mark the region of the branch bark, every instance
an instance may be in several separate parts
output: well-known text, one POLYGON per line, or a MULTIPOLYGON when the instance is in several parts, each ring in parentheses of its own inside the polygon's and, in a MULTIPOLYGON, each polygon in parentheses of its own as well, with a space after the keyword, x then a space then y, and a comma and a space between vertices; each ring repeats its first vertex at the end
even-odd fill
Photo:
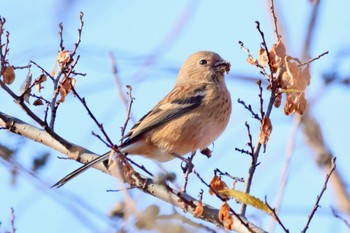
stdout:
MULTIPOLYGON (((62 143, 53 138, 50 134, 43 130, 12 116, 10 116, 0 111, 0 127, 8 130, 9 131, 27 138, 47 146, 81 163, 86 163, 98 156, 94 153, 81 146, 66 141, 62 143)), ((167 202, 189 213, 194 214, 198 200, 186 194, 162 184, 157 184, 151 179, 138 174, 132 177, 133 179, 131 186, 162 200, 167 202)), ((234 224, 233 230, 240 233, 250 233, 248 232, 262 233, 267 232, 242 217, 244 224, 235 216, 233 214, 234 224), (244 225, 245 224, 249 226, 250 230, 244 225)), ((219 221, 218 216, 219 210, 209 205, 202 203, 204 210, 200 218, 217 226, 223 227, 222 223, 219 221)), ((102 163, 101 163, 93 167, 101 171, 112 175, 102 163)))

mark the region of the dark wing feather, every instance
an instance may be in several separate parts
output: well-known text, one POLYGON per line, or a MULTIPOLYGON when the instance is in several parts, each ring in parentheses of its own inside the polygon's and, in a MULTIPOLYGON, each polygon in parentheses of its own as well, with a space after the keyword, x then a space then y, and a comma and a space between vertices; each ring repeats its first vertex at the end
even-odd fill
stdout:
MULTIPOLYGON (((141 118, 139 122, 135 124, 135 125, 126 136, 127 139, 119 146, 123 147, 131 143, 138 137, 149 131, 166 123, 200 106, 203 100, 204 96, 203 94, 192 95, 192 96, 188 98, 175 99, 167 104, 171 104, 171 108, 166 109, 162 109, 163 105, 159 104, 152 110, 145 115, 145 116, 141 118), (139 129, 137 128, 142 127, 139 129)), ((196 89, 197 93, 198 91, 202 91, 201 92, 205 89, 196 89)))

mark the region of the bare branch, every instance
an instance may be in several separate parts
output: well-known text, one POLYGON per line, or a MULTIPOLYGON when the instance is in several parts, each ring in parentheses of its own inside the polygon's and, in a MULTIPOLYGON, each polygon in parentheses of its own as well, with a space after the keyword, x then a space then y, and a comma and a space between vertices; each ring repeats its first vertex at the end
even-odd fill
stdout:
POLYGON ((78 35, 77 40, 74 45, 74 48, 70 56, 71 56, 72 59, 76 53, 77 50, 81 42, 81 37, 82 31, 84 24, 83 18, 84 14, 83 12, 80 12, 80 18, 79 16, 80 22, 80 27, 78 29, 78 35))
POLYGON ((244 101, 239 98, 238 99, 237 101, 240 105, 241 103, 244 107, 246 109, 252 114, 253 118, 257 119, 257 120, 261 121, 261 119, 258 114, 254 112, 251 105, 250 104, 248 105, 244 102, 246 101, 244 101))
POLYGON ((261 80, 259 79, 258 78, 257 82, 256 82, 259 88, 259 92, 258 97, 259 95, 260 109, 260 115, 261 113, 260 121, 262 121, 262 120, 265 116, 264 108, 263 103, 263 89, 261 84, 262 84, 261 80))
POLYGON ((259 21, 255 21, 256 25, 256 27, 261 36, 262 40, 262 46, 266 52, 267 53, 268 63, 270 70, 270 75, 269 79, 270 83, 272 83, 273 75, 272 76, 273 72, 274 74, 272 66, 271 61, 270 53, 268 52, 269 50, 267 46, 267 44, 265 38, 264 33, 261 29, 260 27, 260 23, 259 21))
POLYGON ((335 164, 336 159, 335 156, 332 160, 332 166, 330 171, 326 176, 326 178, 322 189, 320 193, 317 197, 316 202, 309 216, 306 224, 303 230, 302 229, 302 233, 305 233, 307 230, 311 221, 319 206, 320 201, 323 195, 323 194, 327 188, 327 184, 329 180, 330 177, 336 168, 336 162, 335 164))
MULTIPOLYGON (((256 62, 255 66, 259 69, 261 74, 267 79, 269 80, 269 76, 266 71, 264 67, 260 64, 258 60, 251 55, 250 50, 246 47, 245 47, 243 42, 241 41, 237 42, 239 43, 241 49, 247 53, 248 57, 248 59, 252 59, 252 60, 256 61, 256 62)), ((255 78, 254 81, 256 80, 255 78)))
POLYGON ((277 42, 281 37, 281 36, 278 31, 277 20, 277 18, 275 13, 274 0, 270 0, 270 10, 273 20, 274 31, 276 38, 277 42))
POLYGON ((303 66, 308 65, 314 61, 319 59, 323 56, 329 53, 329 51, 326 51, 322 53, 316 57, 308 60, 299 65, 299 66, 303 66))
MULTIPOLYGON (((97 155, 80 146, 67 142, 65 143, 71 146, 67 147, 64 146, 53 138, 45 131, 23 122, 16 118, 12 117, 0 112, 0 127, 3 127, 14 133, 19 134, 30 139, 38 142, 56 150, 82 163, 86 163, 94 159, 97 155)), ((168 187, 155 183, 152 179, 146 178, 138 173, 137 175, 133 175, 133 182, 131 186, 139 189, 144 192, 163 200, 171 204, 180 208, 186 212, 194 213, 198 200, 186 194, 168 187)), ((252 232, 247 230, 247 226, 256 233, 266 232, 240 216, 240 218, 234 216, 234 230, 238 232, 252 232)), ((219 210, 206 204, 203 203, 204 211, 200 218, 204 220, 212 223, 218 226, 222 226, 222 224, 218 218, 218 214, 219 210)), ((104 165, 101 163, 93 167, 111 175, 104 165)))
POLYGON ((235 181, 242 182, 244 182, 244 178, 242 177, 235 177, 231 175, 227 172, 223 172, 219 169, 217 167, 214 171, 214 173, 219 173, 220 176, 225 176, 229 177, 235 181))
POLYGON ((11 207, 11 233, 15 233, 16 231, 15 224, 14 220, 15 222, 14 208, 11 207))
POLYGON ((132 105, 134 101, 134 97, 132 95, 132 87, 130 85, 126 85, 126 86, 128 90, 127 94, 128 94, 129 99, 129 103, 127 109, 126 119, 122 128, 121 137, 123 137, 125 133, 125 131, 127 127, 128 123, 131 118, 131 113, 132 105))
POLYGON ((265 203, 269 209, 270 209, 273 214, 274 219, 276 220, 286 233, 289 233, 289 231, 284 225, 277 214, 277 213, 276 209, 271 207, 267 202, 267 198, 265 195, 265 203))
POLYGON ((63 25, 61 22, 59 25, 59 30, 60 44, 60 51, 64 51, 63 38, 63 25))

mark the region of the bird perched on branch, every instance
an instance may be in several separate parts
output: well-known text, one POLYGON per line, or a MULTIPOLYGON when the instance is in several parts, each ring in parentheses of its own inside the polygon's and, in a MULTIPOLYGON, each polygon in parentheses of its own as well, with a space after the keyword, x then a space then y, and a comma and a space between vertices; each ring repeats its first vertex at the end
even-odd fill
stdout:
MULTIPOLYGON (((190 56, 183 64, 179 72, 175 87, 150 111, 135 124, 131 129, 129 133, 124 136, 124 140, 118 147, 120 152, 127 154, 133 154, 140 155, 163 162, 168 161, 177 157, 179 158, 185 154, 205 149, 223 132, 227 125, 231 114, 231 101, 230 94, 225 83, 224 74, 229 72, 230 68, 230 63, 222 59, 217 53, 208 51, 200 51, 190 56)), ((98 157, 74 171, 56 183, 53 187, 60 187, 73 178, 92 166, 109 159, 109 152, 98 157)))

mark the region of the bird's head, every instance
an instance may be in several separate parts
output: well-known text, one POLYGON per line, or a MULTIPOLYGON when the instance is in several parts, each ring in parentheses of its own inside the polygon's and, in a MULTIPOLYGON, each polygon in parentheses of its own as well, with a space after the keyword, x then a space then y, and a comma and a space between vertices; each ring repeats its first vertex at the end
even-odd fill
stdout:
POLYGON ((230 63, 222 59, 217 53, 209 51, 200 51, 189 56, 182 66, 178 78, 177 83, 182 82, 197 81, 210 82, 213 78, 223 80, 224 75, 225 71, 227 74, 230 70, 230 63))

